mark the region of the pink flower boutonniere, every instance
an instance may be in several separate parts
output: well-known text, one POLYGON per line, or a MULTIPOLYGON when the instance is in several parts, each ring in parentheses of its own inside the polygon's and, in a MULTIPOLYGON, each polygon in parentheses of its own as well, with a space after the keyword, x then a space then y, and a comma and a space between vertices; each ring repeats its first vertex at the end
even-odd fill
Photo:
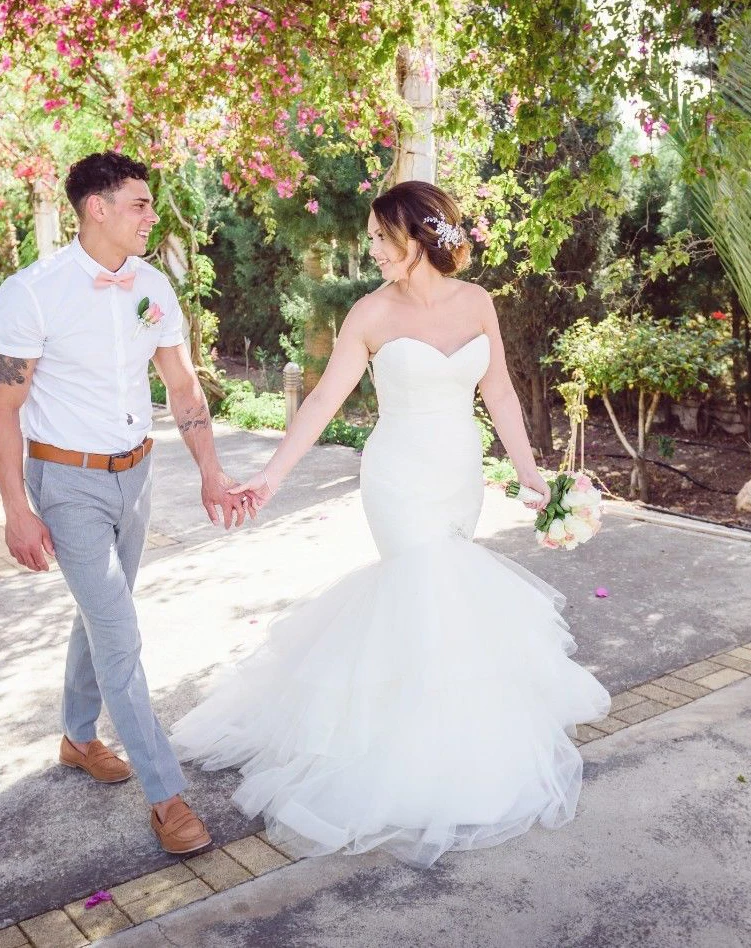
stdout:
POLYGON ((144 297, 139 302, 137 308, 137 316, 138 322, 137 333, 142 328, 150 328, 158 324, 165 315, 157 303, 151 303, 148 297, 144 297))

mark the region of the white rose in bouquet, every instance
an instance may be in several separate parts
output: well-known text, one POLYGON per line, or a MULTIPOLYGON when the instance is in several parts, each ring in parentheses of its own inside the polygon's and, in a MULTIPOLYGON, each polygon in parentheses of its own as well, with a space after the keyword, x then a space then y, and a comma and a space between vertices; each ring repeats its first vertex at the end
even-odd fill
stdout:
POLYGON ((593 535, 593 531, 587 522, 574 515, 567 515, 563 521, 567 533, 571 534, 577 543, 582 543, 588 541, 593 535))

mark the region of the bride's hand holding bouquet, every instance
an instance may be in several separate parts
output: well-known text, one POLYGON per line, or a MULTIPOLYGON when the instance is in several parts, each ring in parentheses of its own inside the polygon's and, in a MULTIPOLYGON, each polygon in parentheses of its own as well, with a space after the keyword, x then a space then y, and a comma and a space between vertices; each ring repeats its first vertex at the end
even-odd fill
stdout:
POLYGON ((539 511, 535 523, 536 537, 539 545, 553 549, 572 549, 595 536, 601 526, 601 492, 594 487, 590 477, 582 472, 564 472, 547 482, 547 498, 525 478, 523 483, 514 479, 505 485, 506 496, 517 497, 530 507, 534 506, 539 511))
MULTIPOLYGON (((519 499, 523 501, 524 505, 530 509, 534 509, 539 512, 545 509, 551 500, 551 490, 550 486, 537 469, 533 468, 532 470, 518 473, 518 481, 513 482, 519 484, 519 499)), ((507 495, 516 496, 515 494, 510 494, 507 488, 507 495)))

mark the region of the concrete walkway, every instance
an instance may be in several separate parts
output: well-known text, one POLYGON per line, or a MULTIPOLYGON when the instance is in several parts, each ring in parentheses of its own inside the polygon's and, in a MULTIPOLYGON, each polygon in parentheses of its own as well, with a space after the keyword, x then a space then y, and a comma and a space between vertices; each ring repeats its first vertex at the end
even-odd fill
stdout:
POLYGON ((101 941, 102 948, 163 948, 168 945, 196 948, 366 948, 714 948, 747 948, 751 943, 750 785, 737 782, 738 767, 751 759, 751 679, 584 747, 585 783, 576 820, 554 833, 538 828, 495 849, 446 855, 428 871, 415 871, 382 854, 307 860, 101 941))
MULTIPOLYGON (((144 662, 158 713, 166 726, 188 711, 207 690, 217 668, 244 655, 262 639, 265 621, 289 601, 377 556, 358 500, 358 455, 337 445, 313 449, 253 527, 229 534, 209 524, 199 502, 196 471, 169 418, 157 422, 156 481, 152 539, 141 570, 137 598, 144 644, 144 662)), ((55 766, 59 736, 59 698, 72 604, 59 572, 39 575, 16 571, 0 557, 0 876, 0 928, 176 862, 158 849, 147 825, 147 808, 135 780, 118 787, 99 787, 81 774, 55 766)), ((596 541, 568 555, 539 550, 532 541, 530 512, 488 488, 477 541, 510 555, 568 594, 566 617, 580 646, 577 656, 614 694, 751 639, 751 544, 740 538, 699 534, 693 530, 610 515, 596 541), (606 585, 610 598, 595 599, 593 590, 606 585)), ((424 878, 379 856, 302 863, 253 882, 257 893, 287 888, 290 877, 324 885, 346 867, 348 892, 370 884, 359 873, 394 873, 396 906, 401 885, 414 895, 444 874, 448 892, 452 873, 466 870, 499 885, 511 850, 505 847, 481 854, 455 855, 424 878)), ((189 798, 205 816, 219 846, 258 831, 262 824, 248 821, 228 803, 238 777, 233 773, 205 774, 192 769, 189 798)), ((662 766, 667 780, 684 786, 693 776, 671 742, 652 746, 649 738, 643 754, 625 755, 621 767, 641 788, 643 814, 663 812, 664 796, 654 789, 655 774, 662 766)), ((605 788, 595 836, 578 821, 544 845, 561 847, 560 867, 576 868, 581 856, 567 855, 566 838, 588 840, 590 866, 620 863, 619 851, 609 858, 603 848, 614 808, 618 815, 617 840, 625 801, 605 788)), ((216 426, 219 451, 227 470, 240 477, 266 461, 280 436, 244 432, 216 426)), ((733 730, 732 713, 719 694, 695 702, 718 714, 716 740, 708 745, 700 721, 693 739, 707 756, 707 780, 720 764, 713 756, 729 746, 741 772, 749 750, 733 730)), ((524 843, 528 836, 509 845, 526 860, 529 884, 512 888, 528 909, 514 909, 506 897, 507 913, 539 917, 537 869, 549 860, 524 843)), ((313 930, 286 942, 283 927, 274 934, 225 944, 380 944, 379 939, 359 942, 341 934, 339 941, 318 940, 313 930)), ((463 888, 467 916, 494 917, 477 882, 478 902, 471 898, 474 882, 463 888)), ((720 826, 725 818, 708 799, 704 811, 697 796, 688 819, 720 826)), ((455 945, 432 910, 434 938, 413 944, 455 945)), ((697 713, 681 709, 637 727, 652 735, 669 716, 697 713)), ((586 748, 586 759, 625 738, 617 734, 586 748)), ((543 927, 537 945, 620 944, 594 941, 545 941, 543 927)), ((241 898, 241 888, 203 903, 208 913, 217 899, 241 898)), ((115 741, 108 721, 103 722, 100 737, 115 741)), ((220 944, 212 940, 181 941, 175 944, 220 944)), ((733 920, 726 912, 723 931, 732 930, 733 920)), ((720 829, 718 838, 730 844, 733 836, 720 829)), ((742 944, 704 940, 684 944, 742 944)), ((374 909, 366 899, 359 908, 366 913, 374 909)), ((357 925, 351 900, 346 910, 357 925)), ((587 915, 583 901, 575 911, 587 915)))

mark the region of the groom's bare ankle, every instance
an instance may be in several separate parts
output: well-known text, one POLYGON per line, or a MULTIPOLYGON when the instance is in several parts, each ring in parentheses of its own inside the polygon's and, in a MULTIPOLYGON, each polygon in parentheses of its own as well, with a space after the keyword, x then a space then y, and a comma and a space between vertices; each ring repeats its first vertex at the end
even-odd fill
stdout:
POLYGON ((68 739, 71 745, 82 754, 86 755, 90 742, 82 742, 72 741, 69 737, 68 739))

